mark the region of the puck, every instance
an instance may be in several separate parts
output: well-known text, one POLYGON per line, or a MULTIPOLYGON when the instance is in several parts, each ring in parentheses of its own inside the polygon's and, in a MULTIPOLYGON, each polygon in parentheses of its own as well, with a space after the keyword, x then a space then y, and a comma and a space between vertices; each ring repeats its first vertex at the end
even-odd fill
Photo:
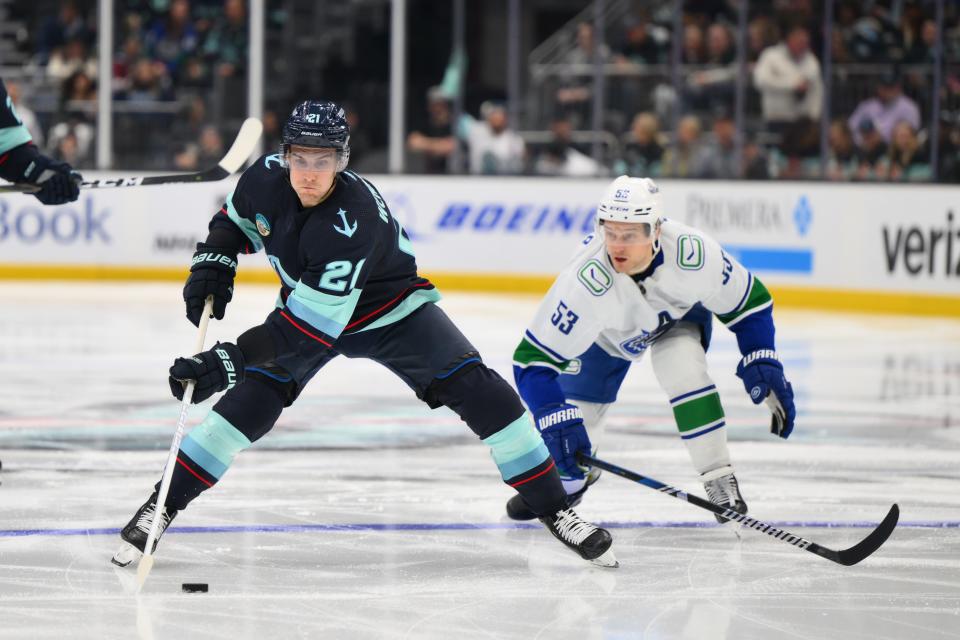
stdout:
POLYGON ((208 583, 182 583, 182 591, 186 593, 204 593, 208 592, 208 583))

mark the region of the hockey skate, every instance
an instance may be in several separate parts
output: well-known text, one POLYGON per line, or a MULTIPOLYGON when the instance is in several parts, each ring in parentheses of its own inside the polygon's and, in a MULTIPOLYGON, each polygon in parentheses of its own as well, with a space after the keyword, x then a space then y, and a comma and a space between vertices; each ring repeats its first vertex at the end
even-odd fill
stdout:
MULTIPOLYGON (((157 493, 153 493, 121 531, 122 546, 110 561, 114 564, 123 567, 140 558, 145 548, 156 507, 157 493)), ((161 537, 179 511, 165 508, 161 512, 153 547, 153 551, 155 551, 161 537)))
MULTIPOLYGON (((526 503, 520 494, 516 494, 507 501, 506 506, 506 512, 509 518, 515 520, 524 521, 536 519, 538 516, 526 503)), ((577 506, 581 501, 588 488, 598 480, 601 473, 600 469, 591 469, 586 475, 586 484, 578 491, 567 496, 567 508, 571 508, 577 506)))
MULTIPOLYGON (((713 503, 719 506, 730 509, 745 515, 749 509, 740 493, 737 480, 731 466, 725 466, 701 475, 708 498, 713 503)), ((729 522, 727 518, 715 514, 717 521, 722 524, 729 522)))
POLYGON ((611 549, 612 538, 609 532, 582 519, 571 509, 567 508, 548 516, 541 517, 540 520, 544 525, 555 537, 577 553, 583 558, 599 566, 614 568, 620 566, 611 549))

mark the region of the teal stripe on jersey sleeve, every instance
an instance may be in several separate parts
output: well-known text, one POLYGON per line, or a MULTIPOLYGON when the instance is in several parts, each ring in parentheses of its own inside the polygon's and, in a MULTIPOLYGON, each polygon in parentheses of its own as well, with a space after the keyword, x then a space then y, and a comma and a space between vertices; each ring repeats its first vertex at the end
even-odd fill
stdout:
POLYGON ((0 153, 4 153, 9 150, 22 145, 32 140, 30 133, 23 125, 10 127, 0 129, 0 153))
POLYGON ((301 280, 296 286, 286 301, 287 308, 315 328, 334 338, 340 335, 356 308, 362 289, 357 288, 352 290, 347 296, 335 296, 317 291, 307 286, 301 280))
POLYGON ((419 290, 415 291, 389 312, 369 325, 362 328, 359 332, 366 331, 382 327, 396 322, 406 317, 425 303, 439 301, 441 296, 438 290, 435 288, 427 290, 419 290))
POLYGON ((227 215, 238 227, 246 236, 257 252, 263 249, 264 246, 259 233, 254 222, 240 216, 233 203, 234 192, 231 192, 226 199, 227 215))

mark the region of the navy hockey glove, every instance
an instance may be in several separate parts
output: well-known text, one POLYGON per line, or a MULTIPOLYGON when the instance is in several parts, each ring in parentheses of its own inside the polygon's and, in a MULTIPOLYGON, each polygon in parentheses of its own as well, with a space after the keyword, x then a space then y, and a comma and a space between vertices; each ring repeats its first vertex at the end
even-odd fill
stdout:
POLYGON ((736 375, 742 379, 746 390, 754 404, 766 403, 772 411, 771 432, 785 439, 789 437, 793 429, 796 414, 792 386, 785 378, 782 365, 775 351, 768 349, 761 349, 746 355, 738 365, 736 375))
POLYGON ((22 182, 36 185, 40 187, 39 191, 33 194, 45 205, 55 205, 73 201, 79 197, 79 186, 82 181, 82 176, 67 163, 51 159, 41 154, 31 145, 23 145, 10 153, 18 155, 12 160, 26 165, 22 174, 22 182))
POLYGON ((229 390, 244 380, 244 360, 242 352, 234 343, 218 343, 210 350, 202 352, 190 358, 177 358, 169 371, 169 383, 172 394, 179 400, 183 399, 186 382, 190 380, 196 381, 191 403, 198 404, 218 392, 229 390))
POLYGON ((213 308, 213 315, 217 320, 224 318, 226 305, 232 300, 233 288, 237 265, 237 252, 198 242, 196 251, 193 256, 190 273, 183 290, 183 296, 186 306, 186 316, 195 326, 199 325, 206 298, 212 295, 214 299, 213 308))
POLYGON ((561 475, 578 480, 584 478, 584 469, 577 464, 576 454, 579 450, 590 455, 592 447, 583 422, 583 417, 580 407, 565 403, 558 405, 549 405, 536 413, 536 425, 561 475))

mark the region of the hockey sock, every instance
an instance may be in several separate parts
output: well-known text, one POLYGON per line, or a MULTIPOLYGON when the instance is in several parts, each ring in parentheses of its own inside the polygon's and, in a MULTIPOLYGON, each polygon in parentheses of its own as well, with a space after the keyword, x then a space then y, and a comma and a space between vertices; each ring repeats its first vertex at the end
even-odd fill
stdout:
POLYGON ((214 406, 203 422, 192 430, 182 442, 173 474, 167 505, 179 510, 183 509, 202 492, 211 487, 224 475, 237 454, 248 447, 271 429, 282 411, 286 397, 283 385, 268 378, 251 375, 241 384, 226 393, 214 406))
POLYGON ((251 446, 251 441, 233 425, 215 411, 211 410, 203 422, 192 430, 183 441, 177 456, 166 505, 181 511, 195 498, 206 489, 212 487, 223 475, 229 467, 237 453, 251 446))
POLYGON ((677 426, 695 468, 700 473, 730 464, 725 425, 725 416, 716 387, 711 385, 679 395, 670 400, 677 426))
POLYGON ((524 413, 522 416, 499 431, 483 440, 491 449, 491 454, 499 469, 504 482, 518 491, 528 506, 539 515, 551 514, 566 506, 566 494, 554 463, 540 435, 533 426, 528 414, 524 413))

